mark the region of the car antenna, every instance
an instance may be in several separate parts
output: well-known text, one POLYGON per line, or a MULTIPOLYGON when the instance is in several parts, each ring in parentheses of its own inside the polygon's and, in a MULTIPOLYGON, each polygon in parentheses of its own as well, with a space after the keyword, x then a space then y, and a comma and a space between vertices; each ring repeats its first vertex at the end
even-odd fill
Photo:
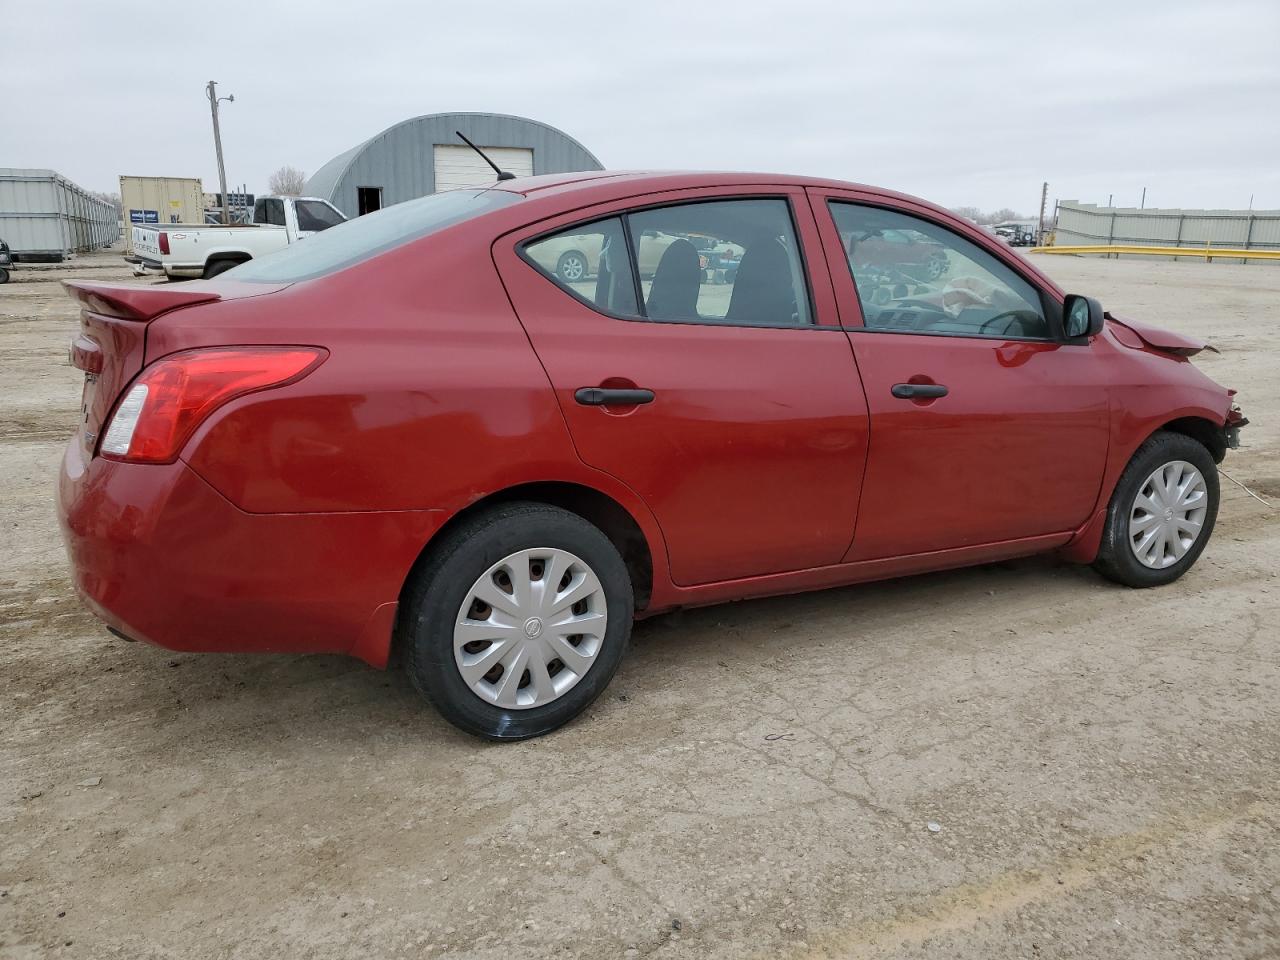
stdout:
POLYGON ((467 145, 483 158, 485 161, 496 173, 498 182, 515 179, 515 175, 509 171, 505 171, 500 168, 475 144, 460 131, 455 131, 456 135, 467 145))

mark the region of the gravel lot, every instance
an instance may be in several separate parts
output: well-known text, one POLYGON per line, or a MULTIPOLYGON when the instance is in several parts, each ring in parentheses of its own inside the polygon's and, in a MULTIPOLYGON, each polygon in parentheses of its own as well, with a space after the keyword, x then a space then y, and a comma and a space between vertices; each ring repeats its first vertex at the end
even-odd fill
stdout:
MULTIPOLYGON (((75 276, 126 278, 117 253, 54 269, 21 271, 0 292, 0 475, 5 549, 0 553, 0 956, 125 958, 592 957, 1262 958, 1280 956, 1280 585, 1280 506, 1269 508, 1226 481, 1219 526, 1201 563, 1175 586, 1140 593, 1106 583, 1087 570, 1033 560, 666 616, 639 625, 633 649, 607 696, 569 729, 530 743, 490 746, 458 734, 418 701, 403 678, 336 657, 184 656, 112 638, 81 610, 70 591, 51 503, 56 464, 77 412, 80 376, 64 363, 77 314, 55 280, 75 276)), ((1265 499, 1280 502, 1280 270, 1268 266, 1039 258, 1069 289, 1098 295, 1114 311, 1213 338, 1224 353, 1196 360, 1216 379, 1237 389, 1252 424, 1224 467, 1265 499)))

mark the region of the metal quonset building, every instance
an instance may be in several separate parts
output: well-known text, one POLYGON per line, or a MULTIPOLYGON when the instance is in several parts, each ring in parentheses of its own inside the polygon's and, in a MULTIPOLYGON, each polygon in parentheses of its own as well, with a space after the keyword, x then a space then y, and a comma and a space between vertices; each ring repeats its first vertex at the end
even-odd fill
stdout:
POLYGON ((516 116, 487 113, 442 113, 417 117, 397 124, 330 160, 307 180, 305 195, 327 199, 350 217, 446 189, 492 183, 496 177, 482 159, 456 137, 459 130, 491 156, 500 167, 519 176, 603 169, 600 161, 577 140, 541 122, 516 116))

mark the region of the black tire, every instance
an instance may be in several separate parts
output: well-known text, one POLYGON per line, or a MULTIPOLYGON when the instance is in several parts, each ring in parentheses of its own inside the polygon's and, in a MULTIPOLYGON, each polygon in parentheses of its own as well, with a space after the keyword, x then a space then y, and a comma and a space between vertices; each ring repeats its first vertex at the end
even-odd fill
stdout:
POLYGON ((1219 506, 1220 490, 1216 464, 1208 450, 1199 442, 1183 434, 1161 431, 1148 438, 1137 450, 1119 479, 1108 507, 1100 549, 1093 566, 1102 575, 1116 582, 1135 588, 1161 586, 1177 580, 1196 562, 1212 535, 1219 506), (1193 465, 1204 478, 1208 502, 1200 533, 1181 558, 1169 566, 1157 569, 1144 565, 1136 556, 1129 542, 1129 522, 1135 499, 1150 475, 1163 464, 1184 461, 1193 465))
POLYGON ((599 529, 573 513, 541 503, 516 502, 498 506, 474 517, 447 533, 409 584, 401 627, 406 669, 414 686, 449 722, 468 733, 495 741, 520 740, 545 734, 569 722, 591 704, 607 686, 622 659, 632 628, 634 601, 630 575, 616 547, 599 529), (603 588, 608 619, 602 644, 593 664, 573 687, 546 705, 521 709, 503 708, 482 698, 466 684, 454 659, 453 626, 472 586, 491 566, 518 550, 549 546, 571 552, 591 568, 603 588))
POLYGON ((585 254, 575 250, 563 253, 557 261, 556 274, 561 280, 567 283, 579 282, 588 278, 589 263, 585 254))
POLYGON ((929 281, 935 281, 939 279, 948 271, 950 266, 948 258, 945 254, 935 254, 926 261, 925 272, 926 276, 929 281))
POLYGON ((241 261, 227 260, 218 260, 206 265, 203 274, 203 279, 210 279, 228 271, 236 266, 240 265, 241 261))
POLYGON ((8 282, 10 278, 9 272, 6 268, 0 267, 0 284, 4 284, 8 282))

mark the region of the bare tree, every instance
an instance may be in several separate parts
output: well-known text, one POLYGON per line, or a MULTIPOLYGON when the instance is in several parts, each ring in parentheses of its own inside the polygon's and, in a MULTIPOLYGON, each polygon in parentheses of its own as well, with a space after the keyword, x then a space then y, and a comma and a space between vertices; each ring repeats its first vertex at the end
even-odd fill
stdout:
POLYGON ((953 207, 951 211, 980 225, 990 225, 1012 220, 1027 219, 1010 208, 1002 208, 992 212, 983 212, 978 208, 970 206, 953 207))
POLYGON ((271 174, 268 180, 268 192, 275 195, 290 196, 300 196, 307 180, 305 172, 287 164, 271 174))
POLYGON ((122 203, 120 195, 118 193, 99 191, 89 191, 89 194, 96 199, 112 204, 116 210, 118 220, 121 216, 122 210, 122 203))
POLYGON ((990 214, 989 223, 1000 223, 1008 221, 1023 219, 1028 219, 1022 217, 1014 210, 1007 208, 1002 208, 990 214))

